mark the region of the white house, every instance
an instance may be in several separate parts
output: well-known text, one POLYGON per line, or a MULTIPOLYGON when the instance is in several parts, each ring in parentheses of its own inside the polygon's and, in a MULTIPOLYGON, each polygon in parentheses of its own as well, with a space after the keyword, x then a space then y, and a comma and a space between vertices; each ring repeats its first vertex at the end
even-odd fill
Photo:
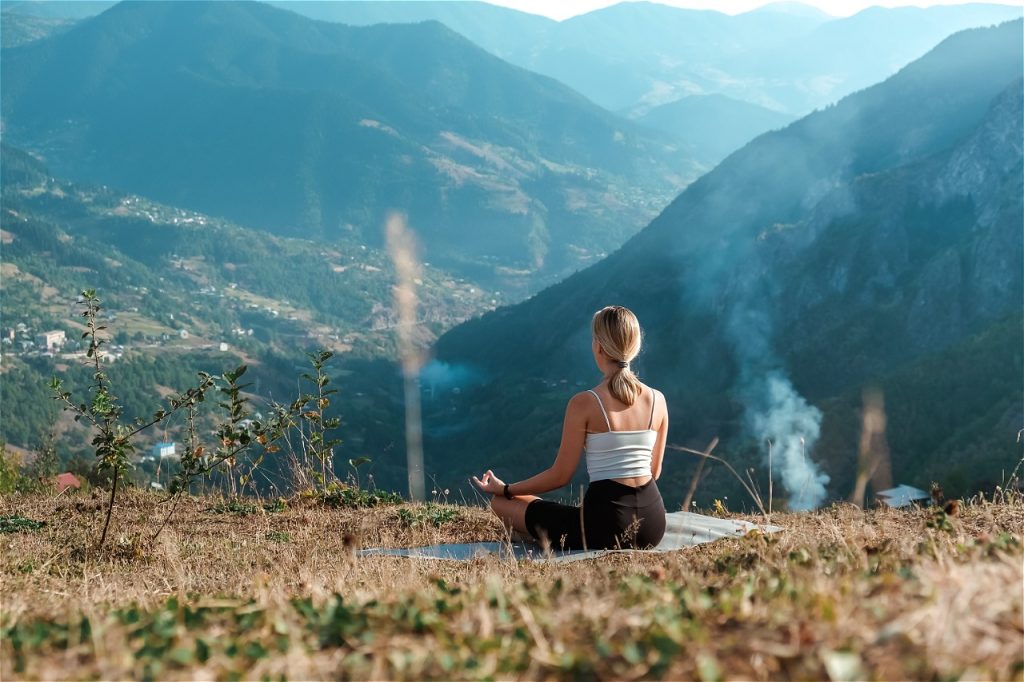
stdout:
POLYGON ((894 488, 881 491, 876 494, 877 498, 883 503, 890 507, 898 508, 908 506, 918 501, 928 499, 930 496, 927 492, 904 484, 902 484, 894 488))
POLYGON ((65 341, 65 332, 61 330, 54 330, 36 335, 35 340, 36 345, 49 351, 59 348, 65 341))
POLYGON ((173 442, 158 442, 153 448, 152 453, 154 457, 161 458, 166 458, 170 457, 174 458, 178 457, 176 450, 176 444, 173 442))

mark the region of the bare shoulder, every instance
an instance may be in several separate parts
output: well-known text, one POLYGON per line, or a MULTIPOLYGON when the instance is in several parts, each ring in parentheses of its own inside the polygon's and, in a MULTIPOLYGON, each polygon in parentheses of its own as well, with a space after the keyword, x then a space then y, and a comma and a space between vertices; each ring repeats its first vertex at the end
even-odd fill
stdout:
POLYGON ((588 391, 582 391, 577 393, 568 401, 568 409, 579 409, 587 406, 595 400, 594 396, 588 391))
POLYGON ((656 403, 658 403, 658 407, 662 409, 665 407, 666 403, 664 395, 661 391, 653 387, 644 384, 644 388, 651 391, 656 403))
POLYGON ((587 392, 583 391, 574 395, 568 401, 564 418, 568 421, 579 421, 586 422, 589 418, 594 397, 587 392))

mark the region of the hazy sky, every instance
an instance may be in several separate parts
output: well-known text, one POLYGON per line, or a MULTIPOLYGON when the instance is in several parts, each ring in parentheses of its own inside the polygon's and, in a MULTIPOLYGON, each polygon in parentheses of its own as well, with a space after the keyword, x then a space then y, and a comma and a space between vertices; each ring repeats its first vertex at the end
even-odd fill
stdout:
MULTIPOLYGON (((621 0, 487 0, 488 2, 558 19, 562 19, 610 5, 616 4, 621 0)), ((892 0, 806 0, 803 4, 812 5, 830 14, 837 16, 848 16, 870 6, 924 6, 964 4, 963 0, 926 0, 915 2, 892 0)), ((766 4, 766 0, 658 0, 659 4, 700 9, 711 9, 731 14, 748 11, 766 4)), ((982 0, 995 3, 1020 6, 1024 7, 1024 0, 982 0)))

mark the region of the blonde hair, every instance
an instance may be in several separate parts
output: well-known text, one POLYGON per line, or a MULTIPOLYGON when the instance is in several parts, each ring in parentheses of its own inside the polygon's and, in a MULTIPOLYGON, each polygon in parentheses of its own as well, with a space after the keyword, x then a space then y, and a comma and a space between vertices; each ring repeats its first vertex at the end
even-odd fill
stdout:
POLYGON ((608 357, 619 363, 619 367, 609 379, 609 390, 616 399, 627 405, 633 405, 641 391, 640 381, 627 365, 639 354, 642 342, 640 325, 635 315, 623 306, 608 306, 595 313, 592 322, 593 337, 608 357))

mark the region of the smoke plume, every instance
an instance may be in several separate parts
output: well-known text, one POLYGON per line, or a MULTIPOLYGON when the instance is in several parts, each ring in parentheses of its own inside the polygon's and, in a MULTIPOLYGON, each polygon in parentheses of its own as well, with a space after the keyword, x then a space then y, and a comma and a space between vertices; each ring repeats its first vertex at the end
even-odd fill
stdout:
POLYGON ((781 473, 783 485, 789 494, 789 509, 794 510, 808 510, 817 508, 824 500, 829 476, 821 472, 809 457, 820 434, 822 413, 796 392, 789 379, 779 370, 764 375, 754 387, 759 396, 746 408, 749 427, 763 442, 770 441, 773 449, 773 468, 781 473))
POLYGON ((739 391, 744 403, 746 426, 750 436, 763 444, 767 460, 770 447, 772 475, 779 473, 788 496, 790 510, 810 510, 819 507, 825 500, 829 476, 821 471, 811 458, 820 433, 822 413, 799 394, 787 376, 772 346, 773 321, 770 315, 771 303, 767 297, 754 295, 742 304, 734 304, 726 330, 734 346, 739 368, 739 391))

